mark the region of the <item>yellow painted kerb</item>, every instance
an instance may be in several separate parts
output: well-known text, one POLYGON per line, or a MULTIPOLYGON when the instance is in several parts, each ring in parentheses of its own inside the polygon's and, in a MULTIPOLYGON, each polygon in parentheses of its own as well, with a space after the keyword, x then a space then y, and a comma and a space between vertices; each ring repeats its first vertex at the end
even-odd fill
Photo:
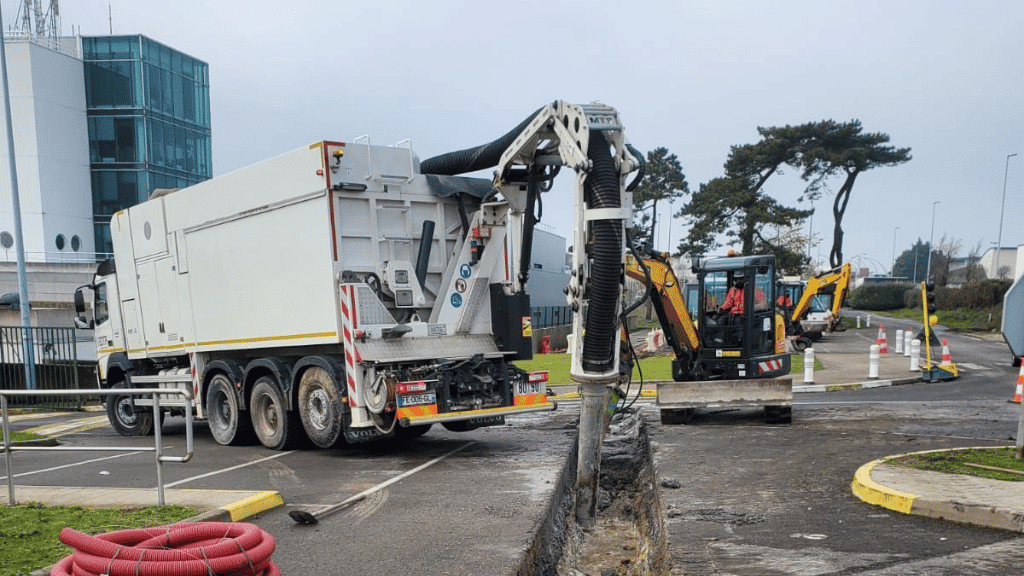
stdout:
POLYGON ((912 505, 917 496, 888 488, 880 485, 871 479, 870 473, 873 468, 892 457, 872 461, 862 466, 856 473, 851 487, 855 495, 865 502, 907 514, 911 512, 912 505))
POLYGON ((275 491, 264 491, 255 495, 235 502, 221 508, 229 512, 232 521, 238 521, 254 515, 284 505, 283 499, 279 492, 275 491))

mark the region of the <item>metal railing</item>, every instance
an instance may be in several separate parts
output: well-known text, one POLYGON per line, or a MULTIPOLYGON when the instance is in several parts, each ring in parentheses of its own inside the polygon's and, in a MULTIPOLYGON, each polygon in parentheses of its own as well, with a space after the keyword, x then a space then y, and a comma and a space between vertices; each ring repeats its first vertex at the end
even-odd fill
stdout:
POLYGON ((532 327, 536 329, 557 326, 567 325, 572 323, 572 309, 568 306, 550 306, 542 307, 538 306, 532 308, 531 314, 532 318, 532 327))
MULTIPOLYGON (((5 390, 26 389, 25 359, 27 343, 31 343, 35 380, 37 389, 62 390, 79 388, 78 338, 76 328, 42 327, 0 327, 0 388, 5 390)), ((45 406, 58 409, 77 409, 81 407, 81 398, 71 395, 49 395, 45 406)), ((22 401, 37 404, 38 400, 26 399, 22 401)))
POLYGON ((104 390, 50 390, 18 391, 0 390, 0 413, 2 413, 3 441, 8 489, 8 506, 16 505, 11 454, 16 451, 150 451, 155 453, 158 500, 158 505, 164 506, 165 500, 162 466, 164 462, 172 462, 187 463, 194 456, 192 394, 191 389, 173 388, 143 388, 129 389, 120 388, 104 390), (134 395, 153 397, 154 436, 155 442, 153 448, 135 447, 45 446, 12 446, 8 409, 8 396, 55 396, 58 395, 97 396, 134 395), (160 422, 160 396, 165 394, 184 396, 186 424, 186 454, 182 456, 164 456, 160 422))

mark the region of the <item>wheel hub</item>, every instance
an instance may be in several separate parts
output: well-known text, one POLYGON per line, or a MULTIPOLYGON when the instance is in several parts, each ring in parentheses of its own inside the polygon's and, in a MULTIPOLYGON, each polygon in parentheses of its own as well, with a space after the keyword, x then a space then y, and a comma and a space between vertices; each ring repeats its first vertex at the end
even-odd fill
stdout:
POLYGON ((322 430, 326 428, 328 420, 328 411, 329 399, 326 393, 321 389, 316 389, 311 394, 309 398, 309 419, 312 426, 318 430, 322 430))

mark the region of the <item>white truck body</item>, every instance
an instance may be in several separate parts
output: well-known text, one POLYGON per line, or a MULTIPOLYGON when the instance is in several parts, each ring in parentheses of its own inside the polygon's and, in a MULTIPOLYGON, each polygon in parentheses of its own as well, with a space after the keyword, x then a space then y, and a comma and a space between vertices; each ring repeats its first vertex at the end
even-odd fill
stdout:
MULTIPOLYGON (((422 433, 435 422, 457 431, 504 423, 505 415, 556 409, 546 395, 547 372, 526 373, 511 362, 532 357, 531 309, 527 287, 535 202, 562 165, 575 170, 577 244, 583 247, 593 221, 603 226, 597 234, 604 247, 599 258, 577 256, 567 298, 576 310, 603 310, 587 320, 593 338, 573 351, 573 377, 600 382, 617 376, 617 340, 610 315, 617 310, 618 261, 624 247, 621 229, 631 217, 629 193, 623 190, 625 176, 639 167, 634 151, 628 153, 615 110, 600 104, 577 106, 558 101, 541 109, 501 141, 500 158, 488 152, 489 161, 498 166, 493 181, 462 177, 465 150, 430 159, 431 174, 423 174, 411 149, 322 141, 181 190, 159 191, 149 200, 115 214, 110 223, 115 259, 100 265, 93 283, 95 320, 77 319, 76 324, 95 326, 100 387, 192 387, 198 416, 208 418, 214 438, 222 444, 240 443, 251 432, 270 449, 292 447, 304 434, 318 446, 422 433), (596 308, 586 289, 593 281, 606 286, 596 308), (588 159, 590 139, 598 143, 596 160, 588 159), (591 280, 591 259, 603 270, 591 280), (601 176, 587 180, 596 165, 601 176)), ((107 402, 108 416, 116 429, 125 435, 146 434, 154 425, 145 401, 125 393, 107 402)), ((76 291, 76 308, 84 314, 84 295, 76 291)), ((176 408, 170 397, 161 405, 176 408)))

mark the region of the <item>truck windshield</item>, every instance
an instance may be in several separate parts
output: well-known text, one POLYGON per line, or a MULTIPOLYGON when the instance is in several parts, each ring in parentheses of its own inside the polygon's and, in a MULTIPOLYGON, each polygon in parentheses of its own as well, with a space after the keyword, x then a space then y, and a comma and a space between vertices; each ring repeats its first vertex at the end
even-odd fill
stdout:
POLYGON ((107 296, 107 291, 105 283, 102 283, 95 286, 94 291, 94 310, 95 324, 99 325, 105 322, 109 319, 107 296))

